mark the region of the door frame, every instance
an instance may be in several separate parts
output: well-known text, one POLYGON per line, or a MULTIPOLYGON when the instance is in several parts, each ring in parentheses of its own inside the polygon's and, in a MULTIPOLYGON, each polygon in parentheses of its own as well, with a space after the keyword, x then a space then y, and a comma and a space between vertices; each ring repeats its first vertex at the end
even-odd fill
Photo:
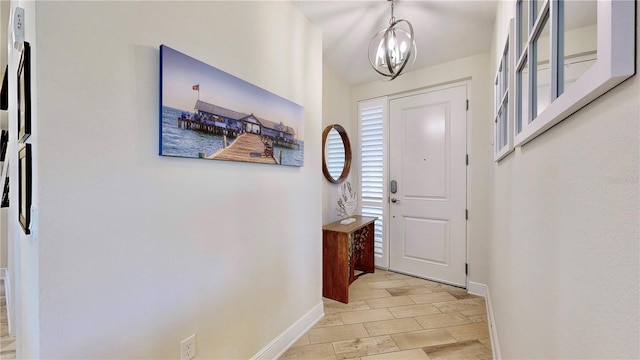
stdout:
MULTIPOLYGON (((391 125, 390 112, 390 104, 391 100, 412 96, 428 92, 444 90, 461 86, 465 86, 467 95, 466 128, 466 153, 470 158, 472 124, 471 120, 472 116, 472 110, 471 106, 472 100, 472 82, 469 78, 468 80, 453 81, 448 83, 431 86, 408 91, 387 96, 386 111, 386 115, 384 121, 384 129, 386 132, 384 135, 386 149, 385 150, 384 172, 383 177, 386 180, 384 189, 387 200, 383 210, 385 214, 390 214, 390 196, 388 186, 390 180, 390 172, 389 167, 390 157, 389 130, 391 125)), ((384 219, 384 254, 383 258, 385 271, 390 269, 390 242, 389 219, 387 215, 384 219)), ((467 162, 465 175, 466 189, 465 199, 466 207, 468 210, 470 197, 470 169, 467 162)), ((469 233, 468 219, 465 228, 465 261, 468 265, 469 257, 468 249, 469 233)), ((469 285, 468 271, 465 275, 465 283, 467 289, 469 285)))

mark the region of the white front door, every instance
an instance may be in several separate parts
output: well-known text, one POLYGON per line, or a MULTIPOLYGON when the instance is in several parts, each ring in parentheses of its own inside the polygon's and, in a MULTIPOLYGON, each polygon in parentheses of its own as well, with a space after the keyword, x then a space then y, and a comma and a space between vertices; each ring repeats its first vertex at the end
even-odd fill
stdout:
POLYGON ((461 85, 441 90, 435 90, 391 100, 389 104, 390 166, 390 180, 397 182, 396 192, 392 194, 393 186, 389 186, 390 208, 390 269, 459 286, 466 286, 466 136, 466 85, 461 85))

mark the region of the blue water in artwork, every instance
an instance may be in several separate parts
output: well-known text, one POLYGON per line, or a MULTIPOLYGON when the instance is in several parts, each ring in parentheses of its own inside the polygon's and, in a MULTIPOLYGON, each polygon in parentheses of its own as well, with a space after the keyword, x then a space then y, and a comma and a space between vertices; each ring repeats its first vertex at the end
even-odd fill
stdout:
POLYGON ((304 142, 299 140, 300 148, 298 149, 291 149, 283 147, 278 146, 274 146, 274 155, 277 159, 279 156, 281 150, 282 152, 282 165, 290 165, 299 167, 303 166, 304 146, 304 142))
POLYGON ((199 153, 203 152, 210 155, 222 148, 222 137, 195 131, 178 128, 178 119, 183 111, 176 109, 164 106, 162 113, 162 155, 184 157, 199 158, 199 153))
MULTIPOLYGON (((182 129, 177 127, 178 119, 183 111, 169 107, 163 105, 162 112, 162 148, 161 155, 166 156, 174 156, 181 157, 198 158, 200 153, 205 153, 208 157, 222 148, 222 136, 209 134, 193 130, 182 129)), ((304 142, 299 140, 300 145, 300 149, 292 149, 276 146, 274 148, 274 155, 277 159, 282 150, 282 165, 299 166, 303 166, 304 154, 304 142)), ((230 143, 234 139, 226 139, 230 143)))

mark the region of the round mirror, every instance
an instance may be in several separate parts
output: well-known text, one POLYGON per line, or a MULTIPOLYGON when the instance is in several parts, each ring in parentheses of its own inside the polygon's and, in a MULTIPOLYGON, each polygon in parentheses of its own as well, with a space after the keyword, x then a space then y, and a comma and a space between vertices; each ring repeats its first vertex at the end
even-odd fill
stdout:
POLYGON ((345 148, 339 132, 335 128, 331 128, 326 138, 324 151, 326 166, 329 173, 332 179, 339 179, 344 168, 345 160, 345 148))
POLYGON ((352 156, 350 142, 345 129, 341 125, 335 124, 327 127, 323 132, 322 138, 323 154, 323 172, 326 179, 332 183, 338 184, 343 182, 349 174, 352 156))

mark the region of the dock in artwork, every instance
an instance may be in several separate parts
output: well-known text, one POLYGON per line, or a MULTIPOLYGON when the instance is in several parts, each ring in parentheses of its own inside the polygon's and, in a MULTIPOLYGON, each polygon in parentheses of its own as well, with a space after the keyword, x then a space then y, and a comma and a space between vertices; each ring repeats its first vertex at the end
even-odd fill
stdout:
POLYGON ((251 133, 244 133, 239 136, 227 147, 220 150, 214 154, 206 157, 206 158, 220 160, 239 161, 259 163, 275 164, 279 163, 274 156, 273 151, 273 144, 266 137, 251 133))

